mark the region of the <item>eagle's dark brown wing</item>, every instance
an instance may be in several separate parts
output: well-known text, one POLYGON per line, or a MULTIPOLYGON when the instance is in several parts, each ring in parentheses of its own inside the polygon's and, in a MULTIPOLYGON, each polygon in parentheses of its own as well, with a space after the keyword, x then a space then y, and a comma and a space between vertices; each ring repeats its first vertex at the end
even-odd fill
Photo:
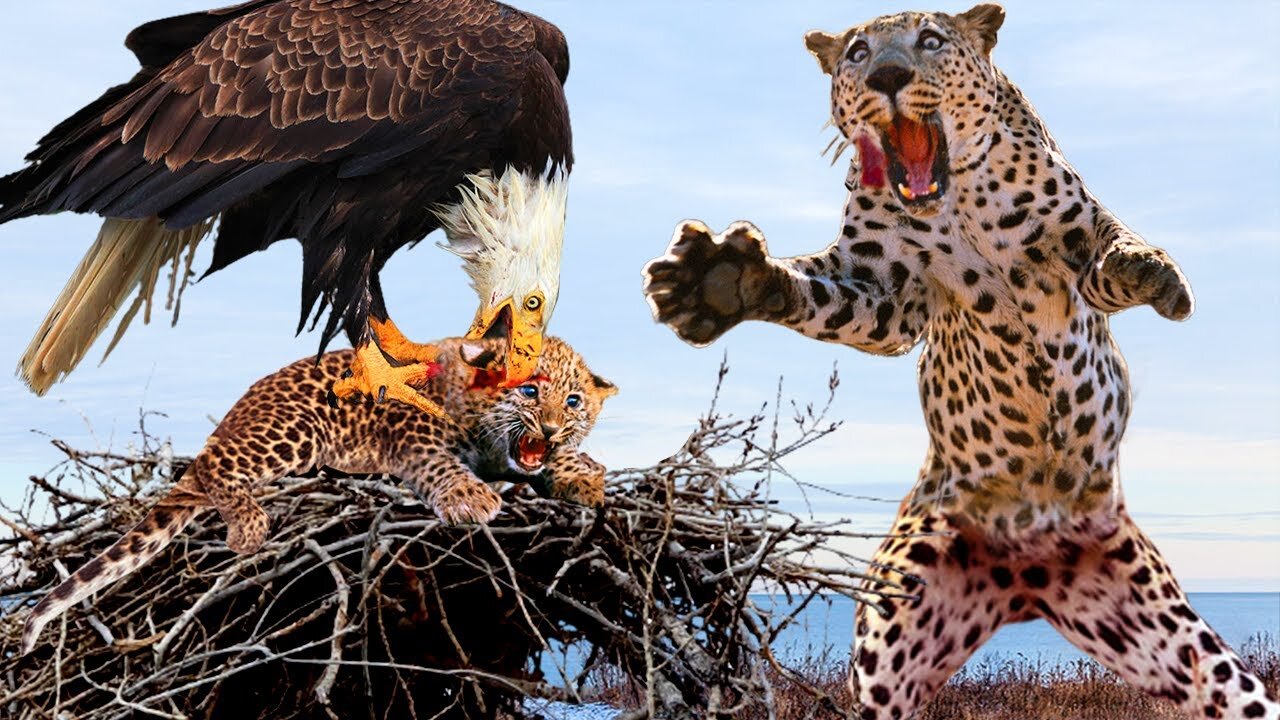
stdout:
MULTIPOLYGON (((227 207, 244 194, 222 185, 262 186, 299 162, 332 164, 341 178, 373 173, 418 148, 448 157, 481 139, 495 143, 516 114, 524 95, 541 92, 562 103, 562 91, 538 82, 538 62, 567 61, 562 38, 548 23, 488 0, 345 0, 287 0, 249 3, 226 11, 188 16, 142 26, 128 40, 144 65, 144 82, 104 108, 46 141, 29 159, 40 164, 30 179, 38 179, 19 200, 5 196, 4 218, 63 209, 123 217, 162 216, 174 227, 189 225, 227 207), (212 29, 191 48, 174 53, 173 45, 210 25, 212 29), (539 36, 550 36, 551 59, 539 53, 539 36), (147 64, 173 58, 161 69, 147 64)), ((568 144, 563 142, 544 162, 566 164, 568 144)))
MULTIPOLYGON (((259 0, 230 8, 157 21, 136 29, 126 42, 144 66, 139 74, 55 128, 28 158, 34 165, 0 180, 0 222, 29 215, 70 210, 118 218, 159 217, 173 229, 222 215, 213 270, 282 238, 297 237, 304 246, 304 316, 320 296, 333 303, 339 315, 361 310, 370 275, 395 248, 419 239, 436 226, 427 208, 446 199, 467 172, 511 166, 534 173, 568 168, 572 162, 569 124, 562 85, 569 66, 564 38, 552 24, 491 0, 259 0)), ((324 341, 336 330, 330 322, 324 341)))

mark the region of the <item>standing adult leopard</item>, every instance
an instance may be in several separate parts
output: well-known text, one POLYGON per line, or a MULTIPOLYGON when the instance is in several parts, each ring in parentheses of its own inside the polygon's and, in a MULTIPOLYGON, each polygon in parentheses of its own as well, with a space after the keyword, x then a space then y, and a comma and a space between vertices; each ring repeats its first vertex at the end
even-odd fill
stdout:
POLYGON ((911 12, 882 17, 837 34, 810 32, 805 43, 832 80, 832 121, 859 155, 851 167, 842 232, 825 251, 794 258, 771 258, 759 229, 737 222, 718 237, 696 220, 678 226, 667 253, 645 267, 645 292, 656 317, 693 345, 706 345, 744 319, 778 323, 812 337, 883 355, 903 354, 924 340, 918 382, 930 443, 918 481, 901 505, 894 533, 877 551, 873 573, 902 582, 916 597, 858 609, 849 684, 864 718, 910 718, 991 634, 1004 623, 1043 617, 1075 644, 1132 683, 1206 718, 1280 718, 1280 705, 1191 607, 1164 560, 1127 514, 1118 479, 1117 453, 1131 408, 1126 366, 1110 334, 1107 314, 1147 303, 1165 318, 1184 320, 1194 309, 1190 286, 1166 252, 1145 243, 1097 201, 1065 159, 1027 99, 990 61, 1005 12, 997 5, 981 5, 958 15, 911 12))
POLYGON ((528 483, 544 495, 596 507, 604 502, 604 467, 577 449, 594 425, 605 400, 617 392, 615 385, 591 372, 580 355, 558 338, 547 337, 533 378, 514 388, 501 387, 502 341, 465 342, 457 337, 434 344, 440 360, 434 371, 414 378, 410 384, 447 412, 445 416, 430 415, 402 403, 376 403, 370 398, 333 402, 331 386, 345 375, 355 352, 350 350, 301 359, 254 383, 229 411, 175 485, 136 526, 48 593, 32 610, 24 625, 21 652, 30 652, 44 626, 85 597, 132 573, 160 552, 200 513, 215 507, 228 526, 228 547, 239 553, 254 553, 266 539, 271 521, 252 494, 255 488, 287 475, 328 467, 344 473, 390 473, 406 481, 445 523, 488 522, 500 511, 501 497, 485 483, 502 480, 528 483))

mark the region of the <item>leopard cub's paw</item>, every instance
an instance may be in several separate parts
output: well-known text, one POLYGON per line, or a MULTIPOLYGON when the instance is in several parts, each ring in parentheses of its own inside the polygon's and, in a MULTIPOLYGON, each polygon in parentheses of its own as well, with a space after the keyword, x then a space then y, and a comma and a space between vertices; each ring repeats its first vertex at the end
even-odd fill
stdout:
POLYGON ((604 505, 606 467, 584 453, 572 453, 561 459, 554 459, 550 466, 549 495, 554 498, 589 507, 599 507, 604 505))
POLYGON ((564 482, 553 488, 553 493, 565 501, 584 506, 597 508, 603 506, 605 497, 603 474, 597 479, 573 479, 564 482))
POLYGON ((487 523, 497 515, 502 505, 501 497, 487 485, 477 481, 456 484, 442 490, 432 498, 432 507, 441 520, 450 525, 465 523, 487 523))
POLYGON ((265 542, 270 526, 270 517, 258 503, 252 502, 236 512, 234 517, 228 522, 227 544, 230 549, 239 554, 250 554, 258 551, 265 542))
POLYGON ((1183 320, 1189 317, 1194 309, 1194 298, 1190 285, 1178 266, 1161 248, 1148 247, 1136 252, 1114 252, 1106 257, 1103 264, 1103 273, 1109 279, 1127 289, 1143 302, 1152 306, 1161 317, 1173 320, 1183 320))

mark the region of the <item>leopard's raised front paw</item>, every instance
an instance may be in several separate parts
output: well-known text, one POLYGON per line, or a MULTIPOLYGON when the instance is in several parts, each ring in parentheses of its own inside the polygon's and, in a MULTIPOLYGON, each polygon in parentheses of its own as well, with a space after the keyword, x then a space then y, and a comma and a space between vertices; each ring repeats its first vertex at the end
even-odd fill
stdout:
POLYGON ((442 521, 451 525, 470 522, 477 523, 487 523, 496 516, 502 505, 501 497, 488 486, 478 481, 460 483, 442 490, 433 497, 432 502, 433 508, 442 521))
POLYGON ((1136 252, 1115 252, 1106 257, 1103 264, 1103 276, 1126 289, 1142 302, 1151 305, 1160 316, 1173 320, 1184 320, 1192 314, 1194 307, 1194 298, 1189 284, 1177 265, 1163 249, 1148 247, 1136 252))
POLYGON ((233 551, 240 554, 250 554, 259 550, 265 541, 270 527, 270 517, 258 503, 254 502, 237 511, 234 517, 228 522, 227 545, 233 551))
POLYGON ((696 346, 706 346, 744 319, 777 316, 785 310, 787 303, 778 271, 771 267, 763 235, 755 226, 745 222, 734 223, 720 236, 714 238, 706 225, 697 221, 687 221, 678 226, 665 255, 651 261, 644 269, 644 291, 656 319, 672 328, 680 338, 696 346))

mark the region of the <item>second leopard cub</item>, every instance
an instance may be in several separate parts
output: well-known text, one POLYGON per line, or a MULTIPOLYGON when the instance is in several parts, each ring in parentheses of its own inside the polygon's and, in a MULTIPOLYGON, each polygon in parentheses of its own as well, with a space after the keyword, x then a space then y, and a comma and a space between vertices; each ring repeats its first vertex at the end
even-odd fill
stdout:
POLYGON ((227 414, 178 482, 147 516, 110 548, 84 565, 35 605, 23 629, 22 652, 30 652, 45 624, 90 594, 134 572, 158 553, 201 512, 215 507, 228 525, 228 546, 239 553, 255 552, 266 539, 271 520, 253 497, 254 488, 285 476, 327 467, 345 473, 389 473, 408 482, 444 522, 488 522, 498 513, 502 499, 485 482, 501 480, 530 483, 542 494, 585 505, 600 506, 604 498, 604 467, 576 449, 595 423, 604 400, 617 392, 615 386, 592 372, 573 348, 557 338, 547 338, 535 377, 515 388, 494 387, 473 365, 485 359, 500 361, 494 347, 478 347, 454 338, 440 342, 440 373, 419 387, 422 394, 445 409, 448 418, 433 417, 401 403, 374 404, 371 400, 329 404, 328 391, 352 361, 351 350, 300 360, 255 383, 227 414))

